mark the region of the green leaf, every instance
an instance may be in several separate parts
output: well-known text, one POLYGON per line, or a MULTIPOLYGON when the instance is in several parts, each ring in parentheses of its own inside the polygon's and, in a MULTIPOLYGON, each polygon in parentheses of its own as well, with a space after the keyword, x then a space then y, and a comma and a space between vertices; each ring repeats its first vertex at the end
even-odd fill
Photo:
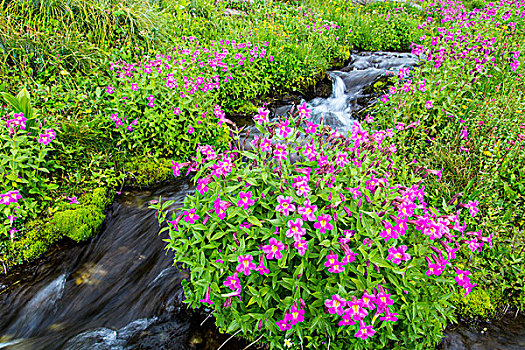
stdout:
POLYGON ((250 223, 256 226, 261 227, 262 227, 262 223, 254 216, 249 216, 247 219, 250 223))

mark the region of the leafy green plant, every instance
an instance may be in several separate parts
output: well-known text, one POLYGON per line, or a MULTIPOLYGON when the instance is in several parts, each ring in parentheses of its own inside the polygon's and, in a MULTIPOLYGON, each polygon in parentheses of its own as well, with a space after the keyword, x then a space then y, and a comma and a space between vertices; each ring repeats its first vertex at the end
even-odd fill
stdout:
MULTIPOLYGON (((331 349, 368 348, 375 345, 420 348, 436 345, 447 322, 454 320, 450 289, 456 281, 468 296, 474 285, 468 276, 470 272, 457 267, 454 260, 459 250, 481 250, 485 243, 491 246, 491 237, 484 237, 478 232, 466 232, 478 210, 475 201, 465 204, 471 215, 466 215, 443 202, 440 210, 426 205, 426 190, 419 185, 421 179, 400 162, 394 146, 389 144, 394 131, 368 131, 356 122, 350 137, 346 138, 328 128, 308 122, 309 111, 304 105, 299 107, 300 119, 289 118, 267 124, 267 111, 261 110, 255 118, 260 132, 250 144, 236 137, 233 149, 220 155, 210 146, 201 146, 195 159, 198 165, 194 180, 197 186, 195 195, 186 197, 183 208, 173 213, 167 211, 174 201, 161 202, 153 206, 159 211, 159 222, 168 224, 161 230, 169 232, 168 249, 173 250, 175 261, 190 272, 191 278, 183 284, 187 303, 194 307, 212 308, 218 326, 229 333, 240 332, 250 339, 264 340, 272 348, 284 349, 289 341, 299 347, 318 349, 329 343, 331 349), (456 232, 464 233, 468 241, 457 238, 456 232)), ((173 170, 176 177, 187 164, 174 163, 173 170)), ((438 171, 424 169, 425 174, 442 175, 438 171)))
POLYGON ((443 17, 441 11, 437 11, 420 26, 427 31, 412 46, 415 54, 432 58, 410 73, 404 70, 398 73, 396 84, 386 91, 371 112, 376 127, 404 129, 411 126, 410 132, 400 134, 393 140, 408 162, 415 162, 421 166, 442 169, 443 181, 425 180, 427 191, 466 201, 475 198, 479 200, 480 212, 478 223, 483 232, 493 236, 498 248, 476 256, 469 254, 460 255, 461 262, 473 270, 473 274, 482 286, 496 292, 488 295, 492 305, 507 303, 523 307, 522 290, 525 271, 518 266, 522 260, 523 220, 525 185, 522 174, 525 164, 523 148, 525 144, 523 113, 525 109, 523 74, 524 61, 520 49, 524 44, 523 36, 518 34, 523 30, 523 19, 511 11, 508 4, 485 4, 482 10, 467 10, 460 3, 447 5, 455 15, 451 17, 443 17), (501 24, 487 21, 483 15, 492 11, 502 18, 501 24), (456 31, 455 27, 469 17, 473 26, 456 31), (481 47, 480 42, 491 46, 490 54, 481 47), (468 56, 454 56, 454 52, 469 52, 468 56))

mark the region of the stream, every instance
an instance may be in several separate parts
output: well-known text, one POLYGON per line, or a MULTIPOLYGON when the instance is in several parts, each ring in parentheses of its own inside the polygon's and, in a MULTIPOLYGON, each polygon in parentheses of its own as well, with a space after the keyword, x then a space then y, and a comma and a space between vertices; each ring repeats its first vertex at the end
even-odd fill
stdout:
MULTIPOLYGON (((147 190, 121 193, 109 208, 100 233, 86 244, 62 243, 44 257, 30 264, 13 269, 8 276, 0 276, 0 349, 94 349, 192 349, 215 350, 229 338, 215 328, 212 318, 206 319, 207 313, 189 310, 184 306, 181 283, 188 275, 174 267, 172 256, 164 250, 166 236, 159 236, 159 227, 153 210, 148 209, 149 202, 161 198, 181 203, 186 195, 192 191, 190 182, 185 178, 147 190)), ((348 66, 340 70, 329 73, 333 82, 331 95, 324 98, 316 98, 307 102, 315 120, 323 114, 325 123, 342 130, 350 126, 355 111, 365 107, 375 99, 368 87, 390 71, 395 72, 401 68, 412 67, 418 63, 411 54, 381 53, 355 53, 348 66)), ((517 314, 505 317, 496 324, 487 324, 482 334, 463 325, 447 331, 438 349, 525 349, 525 316, 517 314)), ((248 344, 243 340, 231 339, 223 349, 244 349, 248 344)), ((291 106, 285 106, 273 111, 278 115, 291 106)))

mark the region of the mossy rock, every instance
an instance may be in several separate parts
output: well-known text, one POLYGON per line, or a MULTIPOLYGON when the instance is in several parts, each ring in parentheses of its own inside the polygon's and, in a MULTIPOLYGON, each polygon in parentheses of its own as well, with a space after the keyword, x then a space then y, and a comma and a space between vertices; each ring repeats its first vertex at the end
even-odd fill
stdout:
POLYGON ((85 202, 98 208, 98 209, 104 211, 107 206, 111 204, 114 198, 114 192, 106 188, 100 187, 102 188, 97 188, 93 190, 92 194, 88 196, 84 195, 81 200, 82 203, 85 202))
POLYGON ((125 164, 125 171, 129 173, 130 180, 134 185, 141 186, 149 186, 155 183, 169 179, 172 173, 171 168, 171 160, 167 159, 137 158, 125 164))
POLYGON ((61 233, 50 228, 49 223, 48 223, 40 219, 30 221, 26 225, 26 234, 22 239, 10 243, 9 252, 5 258, 5 261, 10 265, 14 265, 37 258, 45 252, 49 246, 63 237, 61 233))
POLYGON ((100 228, 105 218, 104 211, 107 206, 113 201, 114 192, 106 188, 96 188, 91 192, 82 196, 79 200, 79 204, 72 204, 63 202, 56 205, 54 209, 54 214, 52 220, 38 219, 29 221, 25 226, 26 232, 23 238, 13 242, 9 242, 8 253, 2 256, 2 260, 11 266, 35 259, 39 257, 47 251, 48 247, 63 238, 68 237, 77 242, 85 241, 94 235, 100 228))
POLYGON ((495 317, 497 312, 497 309, 501 302, 501 295, 497 292, 488 290, 481 288, 474 288, 470 294, 465 297, 459 292, 452 297, 451 301, 455 304, 457 308, 456 312, 463 318, 488 319, 495 317))
POLYGON ((76 209, 62 211, 55 214, 50 223, 52 229, 60 235, 69 237, 70 238, 77 242, 83 241, 91 237, 97 231, 104 221, 105 216, 102 209, 96 205, 91 204, 89 205, 83 205, 76 209))

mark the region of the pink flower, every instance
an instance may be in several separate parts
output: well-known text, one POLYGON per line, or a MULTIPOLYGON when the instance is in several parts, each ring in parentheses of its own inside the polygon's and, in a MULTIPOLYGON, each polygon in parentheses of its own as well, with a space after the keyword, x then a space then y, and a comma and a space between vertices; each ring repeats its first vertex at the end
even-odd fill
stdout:
POLYGON ((364 306, 362 300, 358 299, 357 300, 355 296, 352 296, 352 300, 348 301, 347 304, 348 309, 350 310, 349 313, 353 320, 358 321, 362 320, 363 319, 368 315, 368 311, 362 306, 364 306))
POLYGON ((50 143, 51 142, 51 138, 50 138, 49 134, 45 133, 46 134, 40 134, 39 137, 38 142, 44 145, 44 146, 50 143))
POLYGON ((288 324, 292 326, 300 322, 304 322, 304 315, 305 311, 302 309, 298 307, 296 302, 295 301, 292 307, 291 306, 290 313, 285 314, 285 320, 288 324))
POLYGON ((305 133, 308 134, 313 134, 317 132, 317 127, 320 125, 316 124, 312 123, 313 122, 306 121, 306 126, 305 133))
POLYGON ((278 133, 280 137, 284 138, 288 137, 288 136, 292 130, 289 126, 289 120, 286 120, 286 121, 279 124, 278 127, 278 133))
POLYGON ((248 254, 249 255, 243 255, 239 256, 237 260, 238 260, 239 264, 237 265, 236 270, 238 273, 242 273, 241 272, 245 275, 249 275, 251 274, 251 270, 256 270, 257 266, 252 262, 253 260, 253 256, 248 254))
POLYGON ((337 294, 333 295, 331 300, 325 300, 325 305, 328 309, 329 314, 333 314, 335 313, 339 315, 343 315, 344 313, 343 307, 347 306, 346 305, 346 300, 341 297, 337 294))
POLYGON ((220 200, 219 196, 218 195, 216 199, 214 202, 213 208, 218 216, 220 220, 224 219, 226 215, 226 210, 231 204, 231 203, 220 200))
POLYGON ((287 230, 286 235, 288 238, 293 237, 295 241, 300 240, 302 236, 306 234, 306 229, 302 227, 303 222, 302 220, 298 218, 298 219, 288 221, 288 225, 289 229, 287 230))
POLYGON ((274 154, 274 158, 279 162, 281 162, 287 158, 287 154, 286 145, 281 144, 277 144, 275 147, 274 154))
POLYGON ((385 316, 380 317, 381 322, 382 321, 389 322, 394 322, 398 320, 397 316, 399 316, 400 315, 396 313, 392 313, 390 309, 388 307, 384 309, 385 316))
POLYGON ((365 307, 369 309, 369 310, 373 310, 375 307, 375 298, 376 298, 374 294, 369 294, 367 293, 369 292, 365 291, 362 298, 361 299, 362 303, 362 307, 365 307))
POLYGON ((464 297, 468 296, 471 292, 472 288, 473 288, 478 285, 476 284, 472 284, 470 281, 463 286, 464 290, 464 297))
POLYGON ((199 218, 199 215, 196 214, 196 209, 194 208, 188 211, 184 211, 183 216, 184 214, 184 221, 187 223, 192 224, 196 222, 199 218))
POLYGON ((259 150, 263 152, 270 151, 271 151, 271 146, 272 144, 270 139, 269 139, 265 136, 262 140, 261 138, 261 142, 259 146, 259 150))
POLYGON ((173 112, 177 117, 181 112, 181 111, 179 107, 175 107, 173 112))
POLYGON ((406 217, 408 218, 413 216, 414 211, 417 207, 417 205, 413 202, 408 200, 404 200, 398 207, 399 215, 402 217, 406 217))
POLYGON ((355 323, 351 315, 351 311, 350 309, 346 309, 345 308, 344 313, 342 316, 342 321, 341 321, 337 324, 342 327, 343 326, 350 325, 354 325, 355 323))
POLYGON ((56 136, 56 134, 54 130, 52 129, 46 129, 45 132, 49 137, 52 140, 54 140, 56 136))
POLYGON ((311 189, 308 184, 308 181, 306 180, 302 180, 304 181, 297 182, 292 185, 296 188, 296 193, 298 196, 302 196, 307 197, 309 194, 311 190, 311 189))
POLYGON ((217 158, 217 156, 212 146, 208 145, 204 145, 202 146, 198 146, 198 150, 200 151, 203 156, 206 156, 206 161, 212 160, 217 158))
POLYGON ((478 206, 479 202, 477 200, 475 201, 469 201, 466 206, 468 208, 469 212, 470 213, 472 217, 476 217, 475 216, 479 211, 478 206))
POLYGON ((363 320, 360 320, 359 325, 360 323, 360 329, 355 333, 355 337, 358 338, 360 338, 364 340, 367 339, 372 336, 377 332, 374 330, 372 325, 368 326, 365 324, 363 320))
POLYGON ((261 254, 260 257, 260 259, 258 267, 256 269, 259 273, 261 275, 269 274, 270 271, 269 270, 264 264, 264 259, 265 255, 263 254, 261 254))
POLYGON ((254 118, 257 124, 261 124, 268 123, 269 121, 268 116, 270 111, 264 108, 261 107, 257 109, 258 115, 257 114, 254 118))
POLYGON ((205 297, 204 299, 200 299, 199 302, 204 303, 208 303, 206 304, 212 305, 213 303, 210 298, 211 294, 211 290, 210 286, 208 286, 205 297))
POLYGON ((345 267, 342 263, 338 262, 338 263, 334 265, 329 268, 328 272, 333 273, 341 273, 345 271, 345 267))
POLYGON ((433 108, 433 101, 428 101, 425 103, 425 107, 428 111, 429 110, 433 108))
POLYGON ((277 320, 276 324, 282 332, 283 331, 289 330, 293 327, 290 324, 289 325, 285 319, 282 320, 278 321, 277 320))
POLYGON ((348 158, 347 160, 348 154, 344 152, 340 152, 336 155, 336 159, 335 162, 339 167, 343 167, 349 163, 349 162, 348 158))
POLYGON ((223 285, 234 291, 239 290, 240 292, 241 287, 239 278, 238 277, 237 273, 235 273, 231 276, 229 276, 225 279, 227 280, 223 282, 223 285))
POLYGON ((455 268, 457 276, 456 275, 455 280, 460 286, 464 286, 470 284, 470 279, 468 276, 470 275, 470 271, 465 270, 465 271, 455 268))
POLYGON ((445 266, 441 264, 436 263, 431 261, 430 258, 426 257, 424 258, 427 260, 428 266, 428 270, 424 273, 428 276, 435 275, 435 276, 439 276, 444 270, 445 266))
POLYGON ((295 241, 294 246, 297 249, 300 256, 304 256, 308 247, 308 242, 305 240, 300 239, 295 241))
POLYGON ((114 93, 114 87, 113 87, 110 85, 109 84, 106 88, 107 95, 108 94, 110 95, 114 93))
POLYGON ((301 117, 308 118, 310 117, 310 114, 311 110, 307 108, 306 102, 303 103, 303 104, 298 107, 299 116, 301 117))
POLYGON ((358 253, 354 253, 351 249, 348 249, 348 252, 345 252, 345 256, 343 257, 342 262, 343 265, 347 265, 349 263, 353 263, 351 262, 355 261, 355 257, 358 256, 358 253))
POLYGON ((207 185, 208 183, 209 182, 205 179, 197 179, 198 186, 197 186, 196 190, 202 195, 204 195, 209 189, 207 185))
POLYGON ((318 216, 317 217, 317 222, 314 223, 314 228, 319 229, 321 234, 322 233, 326 233, 327 230, 332 230, 334 225, 330 224, 331 219, 332 219, 330 215, 326 214, 322 214, 318 216))
POLYGON ((79 203, 76 196, 72 197, 68 197, 68 199, 71 205, 72 204, 79 204, 79 203))
POLYGON ((316 205, 311 205, 309 200, 308 199, 304 202, 303 206, 298 207, 298 210, 297 210, 300 215, 302 215, 302 219, 305 221, 308 220, 314 222, 316 218, 314 213, 318 210, 316 205))
POLYGON ((395 239, 399 238, 399 234, 398 233, 390 222, 385 221, 384 224, 385 230, 383 230, 380 234, 381 237, 384 238, 385 241, 388 242, 388 240, 392 238, 395 239))
POLYGON ((315 161, 317 154, 316 148, 314 144, 307 144, 303 152, 303 155, 310 161, 315 161))
POLYGON ((263 252, 266 254, 266 258, 270 260, 275 258, 275 259, 279 260, 283 258, 281 251, 285 249, 285 245, 281 242, 274 238, 270 238, 269 240, 269 244, 262 247, 263 252))
POLYGON ((292 202, 293 198, 289 196, 285 197, 281 195, 277 197, 277 200, 279 204, 276 208, 275 210, 279 212, 285 216, 287 216, 291 213, 295 211, 296 207, 295 206, 292 202))
POLYGON ((360 187, 355 187, 357 188, 347 188, 352 194, 352 196, 353 200, 357 200, 362 194, 360 191, 360 187))
POLYGON ((398 265, 403 261, 407 261, 411 259, 410 255, 406 253, 407 247, 406 245, 402 245, 398 248, 392 247, 388 250, 389 254, 387 258, 387 260, 392 260, 393 263, 398 265))
POLYGON ((181 163, 183 164, 176 162, 172 161, 172 168, 174 177, 176 177, 180 176, 180 170, 188 164, 186 163, 181 163))
POLYGON ((188 129, 187 133, 189 134, 193 134, 195 130, 193 127, 194 126, 189 126, 188 129))
POLYGON ((393 305, 393 300, 390 298, 391 294, 389 294, 385 293, 382 287, 381 287, 379 292, 377 293, 375 298, 375 302, 377 306, 378 312, 381 312, 390 305, 393 305))
POLYGON ((249 207, 256 203, 254 199, 252 199, 252 195, 253 195, 251 191, 247 191, 246 193, 242 191, 239 194, 239 200, 237 203, 237 205, 245 210, 249 209, 249 207))

